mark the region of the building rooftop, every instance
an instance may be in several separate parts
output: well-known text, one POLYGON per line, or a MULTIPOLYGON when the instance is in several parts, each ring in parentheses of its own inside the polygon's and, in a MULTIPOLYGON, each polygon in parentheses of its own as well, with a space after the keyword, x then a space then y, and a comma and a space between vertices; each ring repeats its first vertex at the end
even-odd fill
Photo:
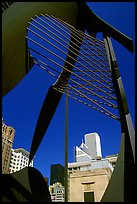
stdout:
POLYGON ((18 153, 22 152, 28 155, 29 155, 29 152, 26 150, 22 148, 16 148, 18 149, 14 149, 14 152, 18 153))
POLYGON ((69 169, 74 168, 80 168, 80 170, 90 170, 102 168, 107 168, 111 169, 112 172, 114 168, 113 167, 110 162, 109 162, 107 158, 103 158, 105 159, 97 160, 93 160, 89 161, 81 162, 68 163, 68 167, 69 169))

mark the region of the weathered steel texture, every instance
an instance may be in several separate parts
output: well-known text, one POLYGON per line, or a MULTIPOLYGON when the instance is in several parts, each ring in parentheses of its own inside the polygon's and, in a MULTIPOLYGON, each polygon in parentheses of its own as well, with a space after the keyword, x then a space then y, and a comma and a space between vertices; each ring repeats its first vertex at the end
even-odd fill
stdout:
POLYGON ((125 169, 124 165, 125 161, 125 152, 124 154, 125 148, 125 133, 121 134, 121 141, 120 148, 117 161, 114 169, 110 180, 102 198, 100 202, 124 202, 124 179, 125 169))
POLYGON ((79 2, 32 2, 15 2, 3 13, 2 18, 2 95, 5 95, 15 87, 22 78, 26 75, 25 64, 25 40, 24 36, 26 35, 26 29, 31 18, 37 15, 44 14, 48 13, 58 17, 72 25, 75 25, 77 15, 79 10, 82 16, 80 24, 86 28, 89 33, 94 36, 100 31, 117 40, 121 43, 128 49, 133 52, 133 47, 132 40, 112 27, 92 12, 88 7, 85 2, 81 1, 79 2), (106 32, 107 29, 107 34, 106 32))
POLYGON ((78 13, 78 8, 76 2, 21 2, 16 2, 6 10, 2 15, 2 96, 4 96, 15 87, 26 74, 26 46, 25 41, 26 31, 28 26, 28 22, 31 21, 31 18, 41 14, 51 14, 58 17, 74 26, 76 22, 76 20, 78 13))
POLYGON ((110 38, 105 36, 106 48, 107 46, 109 61, 110 61, 110 65, 115 92, 117 96, 118 110, 119 110, 121 129, 121 140, 120 151, 118 156, 118 160, 115 167, 112 177, 105 192, 101 202, 128 202, 135 201, 135 191, 134 187, 135 181, 135 133, 130 114, 129 112, 123 85, 122 81, 118 67, 114 52, 110 38))
POLYGON ((130 141, 129 145, 132 147, 132 152, 134 161, 135 163, 135 134, 134 129, 130 115, 127 102, 125 93, 124 88, 120 74, 116 59, 114 53, 114 52, 111 41, 109 37, 107 37, 107 39, 110 51, 111 63, 110 67, 111 65, 112 78, 115 90, 115 92, 117 96, 117 100, 119 112, 121 124, 121 133, 130 134, 125 137, 129 137, 130 141))

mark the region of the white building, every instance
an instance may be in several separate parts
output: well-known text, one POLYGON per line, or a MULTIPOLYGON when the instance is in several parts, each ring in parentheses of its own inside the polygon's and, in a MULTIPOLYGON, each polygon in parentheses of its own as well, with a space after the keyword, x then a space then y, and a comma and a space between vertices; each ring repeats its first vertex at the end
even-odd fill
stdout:
MULTIPOLYGON (((80 145, 80 147, 76 146, 75 149, 75 162, 82 162, 87 161, 91 161, 92 159, 81 147, 80 145)), ((83 145, 85 144, 83 143, 82 143, 83 145)))
POLYGON ((83 140, 79 148, 77 145, 75 148, 75 162, 71 163, 68 163, 68 201, 71 202, 100 202, 103 195, 108 184, 114 169, 117 159, 117 155, 112 155, 105 157, 107 158, 102 158, 101 146, 99 134, 95 133, 84 134, 84 143, 83 140))
MULTIPOLYGON (((23 168, 27 166, 28 166, 29 158, 29 152, 22 148, 18 148, 20 149, 12 149, 10 164, 10 173, 12 173, 18 171, 23 168)), ((32 160, 29 166, 32 166, 33 168, 33 160, 32 160)))
POLYGON ((82 162, 78 162, 68 163, 68 173, 71 174, 69 173, 74 173, 76 171, 87 171, 92 170, 105 168, 109 168, 111 171, 112 173, 114 169, 112 165, 108 160, 107 158, 102 158, 104 159, 98 160, 86 161, 82 162))
POLYGON ((111 177, 114 168, 113 167, 110 163, 107 158, 103 158, 105 159, 97 160, 93 160, 89 161, 81 162, 68 163, 68 201, 71 202, 100 202, 101 199, 103 195, 111 177))
POLYGON ((52 202, 64 202, 65 201, 64 196, 65 193, 63 192, 65 191, 64 186, 61 186, 63 185, 59 182, 55 182, 54 184, 49 186, 49 190, 51 197, 52 202))
POLYGON ((88 133, 90 134, 85 134, 84 137, 85 142, 82 142, 79 148, 77 145, 75 148, 75 162, 79 162, 88 161, 94 160, 102 158, 101 146, 100 139, 99 135, 96 133, 88 133))
POLYGON ((13 127, 9 126, 6 125, 2 117, 2 173, 5 174, 9 174, 10 172, 9 166, 10 164, 10 160, 12 148, 15 132, 15 129, 13 127))

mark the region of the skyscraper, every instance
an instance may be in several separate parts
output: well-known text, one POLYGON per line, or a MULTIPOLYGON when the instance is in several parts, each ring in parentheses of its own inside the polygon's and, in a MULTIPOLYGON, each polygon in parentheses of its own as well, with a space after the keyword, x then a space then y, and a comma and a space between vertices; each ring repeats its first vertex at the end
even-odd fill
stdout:
POLYGON ((77 145, 75 148, 75 162, 71 163, 68 163, 68 198, 69 202, 100 202, 104 193, 109 182, 116 163, 117 157, 119 155, 113 155, 105 157, 107 158, 102 158, 101 147, 100 138, 98 134, 96 133, 90 133, 84 135, 84 140, 79 147, 77 145))
POLYGON ((85 134, 84 139, 85 137, 85 143, 88 148, 87 151, 88 149, 88 154, 90 155, 92 159, 96 159, 100 157, 102 157, 101 147, 100 138, 98 134, 99 133, 88 133, 90 134, 85 134))
POLYGON ((85 142, 84 144, 83 140, 81 144, 80 147, 76 146, 75 149, 75 162, 79 162, 88 161, 100 158, 102 158, 101 145, 100 141, 100 137, 99 137, 98 133, 88 133, 90 134, 85 134, 84 137, 85 142))
POLYGON ((56 182, 60 182, 64 187, 64 166, 63 166, 60 164, 54 164, 52 165, 51 165, 50 180, 50 185, 52 185, 56 182))
POLYGON ((2 173, 6 173, 4 174, 10 173, 9 165, 10 163, 11 151, 13 143, 15 133, 15 129, 13 127, 9 126, 6 125, 3 119, 2 120, 2 173))
MULTIPOLYGON (((10 173, 12 173, 18 171, 27 166, 28 166, 29 158, 29 152, 22 148, 17 148, 19 149, 12 149, 11 157, 10 162, 10 173)), ((32 160, 29 166, 33 167, 33 160, 32 160)))
POLYGON ((62 187, 62 184, 59 182, 55 182, 54 184, 49 186, 49 190, 51 197, 52 202, 64 202, 65 198, 64 200, 65 189, 63 185, 62 187))

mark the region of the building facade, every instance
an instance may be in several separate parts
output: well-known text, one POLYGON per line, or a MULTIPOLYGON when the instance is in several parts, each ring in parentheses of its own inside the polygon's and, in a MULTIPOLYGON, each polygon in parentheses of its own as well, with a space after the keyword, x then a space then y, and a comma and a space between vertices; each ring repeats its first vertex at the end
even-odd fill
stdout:
POLYGON ((57 182, 60 182, 64 187, 64 166, 63 166, 60 164, 53 164, 52 166, 51 164, 50 178, 50 185, 52 185, 57 182))
POLYGON ((117 161, 118 155, 119 154, 116 154, 112 155, 106 156, 106 160, 107 158, 108 160, 112 165, 114 169, 115 166, 117 161))
POLYGON ((84 142, 82 141, 81 145, 75 147, 75 153, 74 158, 75 156, 75 162, 71 163, 68 163, 68 201, 71 202, 100 202, 104 193, 106 189, 112 174, 117 160, 117 154, 115 155, 111 155, 104 158, 102 158, 101 146, 99 134, 95 133, 84 134, 84 142))
POLYGON ((10 162, 12 147, 15 133, 15 129, 13 127, 9 126, 6 125, 3 119, 2 120, 2 173, 6 174, 10 173, 10 162))
MULTIPOLYGON (((11 173, 21 170, 23 168, 28 166, 29 158, 29 152, 22 148, 17 148, 19 149, 12 149, 11 157, 10 162, 10 173, 11 173)), ((33 167, 33 160, 32 160, 29 166, 33 167)))
POLYGON ((105 159, 82 162, 78 162, 70 163, 68 165, 68 201, 71 202, 100 202, 101 199, 103 195, 111 177, 114 168, 112 166, 109 161, 105 158, 105 159))
POLYGON ((74 155, 75 159, 75 162, 90 161, 92 160, 91 156, 86 153, 85 148, 82 148, 87 146, 83 143, 82 143, 80 147, 76 146, 75 149, 75 157, 74 155))
POLYGON ((100 138, 98 134, 99 133, 88 133, 90 134, 85 134, 84 137, 84 143, 83 140, 79 148, 77 145, 75 148, 75 162, 80 162, 94 160, 95 158, 95 160, 99 158, 102 158, 102 154, 101 147, 100 138))
POLYGON ((51 197, 52 202, 64 202, 65 201, 64 197, 65 193, 64 185, 63 187, 62 184, 59 182, 55 182, 54 184, 49 186, 49 190, 51 197))

